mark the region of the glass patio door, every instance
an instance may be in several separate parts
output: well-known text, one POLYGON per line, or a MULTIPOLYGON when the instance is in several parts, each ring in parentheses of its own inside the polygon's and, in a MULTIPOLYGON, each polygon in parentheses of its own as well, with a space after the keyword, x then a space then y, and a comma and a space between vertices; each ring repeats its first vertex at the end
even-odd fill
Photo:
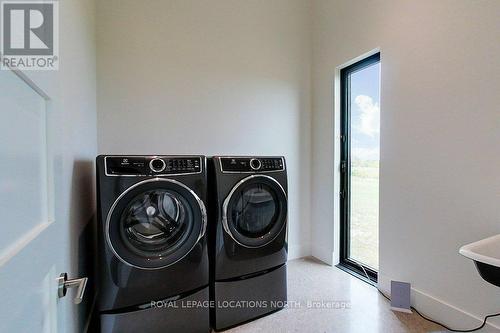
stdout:
POLYGON ((341 265, 356 273, 373 281, 377 280, 378 260, 379 190, 380 131, 380 54, 377 53, 341 70, 341 202, 341 265))

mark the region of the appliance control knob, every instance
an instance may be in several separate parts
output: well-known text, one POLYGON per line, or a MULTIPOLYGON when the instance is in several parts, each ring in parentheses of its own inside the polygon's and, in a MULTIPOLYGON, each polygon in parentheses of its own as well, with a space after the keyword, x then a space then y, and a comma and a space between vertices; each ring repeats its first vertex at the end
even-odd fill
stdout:
POLYGON ((262 164, 260 160, 253 158, 250 161, 250 167, 254 170, 259 170, 261 168, 262 164))
POLYGON ((157 158, 153 159, 152 159, 149 164, 150 168, 152 171, 157 173, 161 172, 166 168, 166 164, 164 160, 157 158))

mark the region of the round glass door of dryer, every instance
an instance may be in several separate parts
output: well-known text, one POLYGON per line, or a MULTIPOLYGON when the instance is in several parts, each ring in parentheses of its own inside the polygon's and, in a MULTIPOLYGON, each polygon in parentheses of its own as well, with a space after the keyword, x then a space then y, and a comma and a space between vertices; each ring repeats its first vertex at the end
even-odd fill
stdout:
POLYGON ((245 247, 254 248, 264 246, 276 238, 286 225, 287 207, 287 200, 285 192, 282 186, 272 177, 261 175, 255 175, 246 178, 239 182, 232 190, 226 199, 223 206, 223 225, 226 232, 239 244, 245 247))
POLYGON ((123 262, 131 266, 146 269, 156 269, 166 267, 175 263, 187 255, 205 232, 206 226, 206 212, 204 204, 194 192, 181 183, 173 180, 163 179, 156 179, 142 182, 128 189, 116 200, 108 215, 107 224, 107 237, 108 243, 116 256, 123 262))

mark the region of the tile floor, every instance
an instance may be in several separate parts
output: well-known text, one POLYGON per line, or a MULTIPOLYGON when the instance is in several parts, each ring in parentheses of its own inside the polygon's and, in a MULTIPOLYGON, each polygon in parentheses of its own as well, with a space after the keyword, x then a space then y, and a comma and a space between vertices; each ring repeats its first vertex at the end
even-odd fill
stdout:
POLYGON ((375 288, 337 268, 326 265, 312 258, 304 258, 288 261, 288 293, 289 301, 294 301, 293 304, 300 302, 300 306, 285 309, 268 316, 226 331, 231 333, 258 332, 269 332, 273 333, 290 332, 308 332, 365 333, 442 332, 444 329, 421 318, 416 314, 410 314, 396 313, 390 310, 389 303, 375 288), (307 301, 326 302, 333 308, 317 308, 307 307, 307 301))

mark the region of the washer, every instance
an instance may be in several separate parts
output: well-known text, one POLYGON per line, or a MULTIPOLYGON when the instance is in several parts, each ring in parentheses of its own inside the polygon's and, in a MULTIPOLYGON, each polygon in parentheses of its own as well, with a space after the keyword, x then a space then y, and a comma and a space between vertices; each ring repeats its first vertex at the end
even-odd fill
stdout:
POLYGON ((211 312, 212 327, 216 330, 223 330, 271 313, 284 307, 287 297, 286 272, 287 248, 287 177, 284 157, 228 157, 218 156, 210 159, 211 199, 210 206, 210 257, 211 297, 214 305, 211 312))
POLYGON ((108 156, 102 155, 97 157, 98 247, 99 270, 98 303, 101 332, 209 332, 209 267, 207 241, 207 220, 206 203, 207 185, 206 158, 202 156, 108 156))

